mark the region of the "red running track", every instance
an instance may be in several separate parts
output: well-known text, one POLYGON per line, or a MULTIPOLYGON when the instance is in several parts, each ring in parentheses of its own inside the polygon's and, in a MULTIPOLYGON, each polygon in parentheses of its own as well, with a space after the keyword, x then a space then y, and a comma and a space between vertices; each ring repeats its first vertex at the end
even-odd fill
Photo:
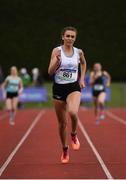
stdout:
POLYGON ((125 156, 126 148, 126 109, 113 109, 107 110, 107 115, 105 120, 98 125, 95 124, 94 114, 92 109, 87 109, 81 108, 79 112, 79 116, 80 120, 78 126, 78 136, 81 143, 81 148, 77 152, 72 150, 70 144, 70 120, 68 123, 68 140, 70 148, 70 163, 64 165, 60 163, 61 150, 61 146, 58 134, 58 126, 54 110, 52 109, 36 109, 22 110, 18 111, 16 118, 16 122, 15 126, 10 126, 8 122, 8 117, 4 112, 0 112, 0 178, 7 179, 113 179, 126 179, 126 154, 125 156))

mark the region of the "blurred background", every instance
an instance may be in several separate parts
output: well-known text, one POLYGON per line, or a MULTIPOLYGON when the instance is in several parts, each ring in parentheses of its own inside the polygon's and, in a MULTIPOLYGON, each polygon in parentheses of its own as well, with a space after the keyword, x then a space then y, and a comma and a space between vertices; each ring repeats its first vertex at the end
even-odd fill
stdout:
MULTIPOLYGON (((25 69, 31 78, 28 85, 33 85, 33 69, 38 67, 40 77, 39 85, 45 86, 48 90, 49 101, 51 99, 51 87, 50 78, 47 73, 48 66, 52 49, 60 44, 60 31, 66 26, 75 26, 78 30, 78 37, 75 45, 79 48, 83 49, 87 61, 88 69, 92 68, 94 62, 100 62, 105 70, 109 72, 112 78, 111 93, 111 100, 108 104, 108 106, 117 107, 122 107, 126 106, 126 34, 126 1, 113 0, 109 1, 105 0, 79 0, 75 1, 71 0, 65 0, 61 1, 57 0, 49 1, 51 0, 34 0, 36 1, 28 0, 0 0, 0 15, 1 19, 0 24, 0 82, 2 83, 3 79, 8 75, 11 66, 16 65, 21 75, 23 69, 25 69)), ((48 100, 48 102, 42 106, 52 106, 48 100)))

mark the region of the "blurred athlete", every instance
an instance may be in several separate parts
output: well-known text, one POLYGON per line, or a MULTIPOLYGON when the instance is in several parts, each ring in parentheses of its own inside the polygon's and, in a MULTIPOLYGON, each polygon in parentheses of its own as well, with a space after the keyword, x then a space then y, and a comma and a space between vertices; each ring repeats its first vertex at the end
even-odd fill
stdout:
POLYGON ((49 66, 48 71, 49 74, 54 76, 53 91, 53 99, 56 113, 59 125, 59 133, 63 149, 63 151, 61 157, 61 162, 64 163, 68 163, 69 161, 69 151, 68 153, 69 147, 67 141, 67 113, 68 113, 71 119, 72 126, 71 131, 71 138, 72 148, 77 151, 80 147, 80 143, 77 136, 78 111, 80 103, 81 95, 81 88, 85 88, 84 79, 86 68, 86 62, 83 51, 82 50, 75 47, 73 45, 76 39, 77 34, 77 30, 73 27, 65 27, 62 32, 61 35, 63 43, 62 45, 53 49, 49 66), (78 66, 80 62, 81 70, 81 74, 79 79, 78 77, 78 66))
POLYGON ((9 113, 9 121, 10 125, 14 125, 15 124, 14 117, 15 119, 16 109, 17 111, 18 98, 20 94, 21 92, 22 94, 23 88, 22 81, 20 77, 18 76, 17 69, 15 66, 12 66, 10 70, 10 75, 8 75, 2 85, 2 88, 4 92, 3 92, 6 99, 5 100, 6 108, 9 113))
POLYGON ((93 67, 93 71, 90 74, 90 83, 92 87, 92 92, 94 104, 94 108, 96 117, 96 123, 100 123, 99 122, 100 119, 104 119, 105 117, 104 111, 105 107, 105 103, 106 93, 105 88, 106 86, 110 86, 111 78, 108 72, 107 71, 103 71, 102 68, 102 67, 100 63, 95 63, 93 67))

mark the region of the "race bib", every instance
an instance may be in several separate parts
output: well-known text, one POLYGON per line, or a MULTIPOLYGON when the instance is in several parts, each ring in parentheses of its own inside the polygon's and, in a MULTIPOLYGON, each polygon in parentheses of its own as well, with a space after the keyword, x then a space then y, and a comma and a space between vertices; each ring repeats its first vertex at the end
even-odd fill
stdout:
POLYGON ((94 85, 94 90, 98 90, 99 91, 104 89, 104 86, 102 85, 94 85))
POLYGON ((61 69, 57 75, 56 80, 64 81, 68 82, 72 82, 76 81, 77 77, 77 75, 76 70, 72 70, 68 69, 70 70, 65 69, 61 69))

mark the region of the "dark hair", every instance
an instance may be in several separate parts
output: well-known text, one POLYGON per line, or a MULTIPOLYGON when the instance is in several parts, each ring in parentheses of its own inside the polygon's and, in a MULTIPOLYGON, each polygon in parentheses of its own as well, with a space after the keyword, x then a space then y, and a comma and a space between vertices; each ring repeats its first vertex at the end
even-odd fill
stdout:
POLYGON ((77 35, 77 29, 75 27, 69 26, 64 28, 63 29, 61 32, 61 37, 64 35, 67 30, 70 30, 76 32, 77 35))

